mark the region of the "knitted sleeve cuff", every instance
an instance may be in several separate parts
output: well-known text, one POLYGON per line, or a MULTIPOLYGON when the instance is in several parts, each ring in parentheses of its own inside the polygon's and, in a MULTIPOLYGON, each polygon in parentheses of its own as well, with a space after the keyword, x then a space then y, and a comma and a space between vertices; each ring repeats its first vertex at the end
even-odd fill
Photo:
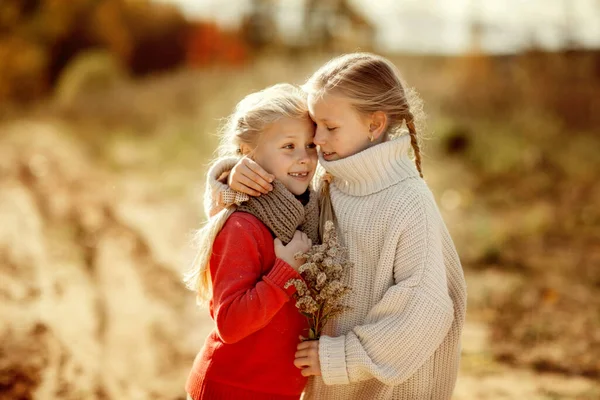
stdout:
POLYGON ((249 196, 245 193, 239 192, 228 187, 226 189, 220 192, 220 196, 219 201, 220 205, 226 207, 230 206, 234 204, 239 205, 249 200, 249 196))
POLYGON ((225 157, 216 161, 210 168, 207 173, 205 195, 204 206, 206 214, 209 216, 216 214, 220 209, 236 204, 238 205, 250 199, 249 196, 243 193, 231 189, 223 180, 239 160, 237 157, 225 157))
POLYGON ((345 336, 334 337, 326 336, 321 336, 319 340, 319 357, 322 377, 325 384, 329 385, 346 384, 350 383, 347 371, 345 352, 345 336))
POLYGON ((264 278, 268 280, 279 287, 287 293, 291 297, 296 291, 295 287, 291 286, 286 289, 284 287, 287 282, 292 279, 302 279, 298 272, 291 267, 288 263, 278 258, 276 258, 274 266, 264 278))

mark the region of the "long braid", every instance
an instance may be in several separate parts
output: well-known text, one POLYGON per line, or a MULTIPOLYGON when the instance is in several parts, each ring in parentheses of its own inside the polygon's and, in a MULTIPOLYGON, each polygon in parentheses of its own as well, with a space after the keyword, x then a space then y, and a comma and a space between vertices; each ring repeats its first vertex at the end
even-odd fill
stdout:
POLYGON ((319 198, 320 215, 319 218, 319 231, 320 239, 322 240, 324 232, 324 226, 327 221, 331 221, 335 222, 335 216, 330 196, 330 185, 333 178, 331 174, 325 173, 321 179, 320 185, 319 198))
POLYGON ((417 134, 413 116, 410 112, 406 120, 406 124, 409 131, 411 142, 412 147, 415 155, 415 161, 416 167, 422 179, 423 175, 421 165, 421 153, 420 148, 418 142, 417 134))

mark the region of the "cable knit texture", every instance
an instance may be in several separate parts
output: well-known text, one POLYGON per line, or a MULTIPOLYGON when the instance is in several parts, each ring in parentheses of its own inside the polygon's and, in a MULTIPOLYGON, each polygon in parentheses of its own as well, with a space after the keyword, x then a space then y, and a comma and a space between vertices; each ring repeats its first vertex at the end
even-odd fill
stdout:
POLYGON ((294 234, 297 229, 303 231, 315 244, 318 240, 318 222, 319 214, 317 196, 315 192, 309 189, 309 202, 304 206, 280 181, 273 181, 273 191, 266 194, 252 198, 237 207, 238 211, 246 212, 255 216, 260 220, 285 244, 289 243, 292 239, 294 234))
POLYGON ((333 178, 330 188, 331 198, 341 237, 354 265, 344 283, 354 288, 346 300, 351 309, 330 322, 320 340, 319 347, 322 377, 310 378, 303 398, 323 400, 374 399, 450 399, 456 380, 460 357, 460 338, 466 311, 466 286, 458 255, 431 193, 409 157, 410 137, 402 136, 397 139, 370 148, 345 159, 330 162, 320 159, 321 165, 333 178))
MULTIPOLYGON (((330 162, 320 159, 320 166, 333 177, 330 188, 331 198, 342 242, 348 248, 350 259, 354 264, 344 283, 354 288, 345 300, 352 308, 334 319, 325 328, 325 335, 320 338, 319 348, 322 377, 310 378, 303 399, 314 400, 387 399, 400 400, 439 400, 450 399, 456 380, 460 358, 460 339, 466 311, 466 285, 457 252, 429 189, 421 178, 408 154, 410 147, 410 136, 402 136, 394 140, 383 143, 341 160, 330 162)), ((223 159, 218 172, 208 176, 206 208, 219 207, 220 192, 229 188, 215 179, 235 165, 234 159, 223 159)))

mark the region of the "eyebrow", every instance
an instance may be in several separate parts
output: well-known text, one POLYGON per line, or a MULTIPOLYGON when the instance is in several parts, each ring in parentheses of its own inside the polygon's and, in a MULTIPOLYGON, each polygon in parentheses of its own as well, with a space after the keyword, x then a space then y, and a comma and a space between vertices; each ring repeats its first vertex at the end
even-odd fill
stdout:
MULTIPOLYGON (((297 136, 288 135, 280 139, 282 141, 290 139, 293 140, 303 140, 303 138, 298 136, 297 136)), ((309 139, 309 142, 312 142, 313 140, 313 138, 309 139)))
MULTIPOLYGON (((314 122, 315 120, 316 119, 314 114, 312 114, 309 110, 309 116, 314 122)), ((319 120, 326 122, 328 122, 330 121, 326 118, 323 118, 319 120)))
MULTIPOLYGON (((322 118, 317 120, 328 123, 334 122, 326 118, 322 118)), ((311 115, 311 119, 313 119, 313 122, 315 120, 313 115, 312 117, 311 115)))
POLYGON ((282 140, 291 139, 297 139, 298 137, 294 135, 288 135, 284 137, 283 136, 282 140))

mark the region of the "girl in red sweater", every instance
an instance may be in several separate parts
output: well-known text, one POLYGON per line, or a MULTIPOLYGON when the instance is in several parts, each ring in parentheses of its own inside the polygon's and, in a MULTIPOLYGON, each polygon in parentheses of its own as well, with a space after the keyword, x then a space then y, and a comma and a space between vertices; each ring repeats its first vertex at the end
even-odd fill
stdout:
MULTIPOLYGON (((316 196, 309 188, 317 163, 317 153, 313 142, 314 126, 309 117, 305 97, 299 89, 289 84, 279 84, 248 96, 239 103, 225 126, 219 153, 223 155, 231 153, 250 157, 275 177, 272 191, 259 197, 235 199, 233 206, 224 209, 210 219, 198 234, 199 251, 191 271, 186 277, 186 285, 197 293, 199 300, 208 302, 210 314, 216 325, 195 360, 185 389, 193 400, 208 399, 299 399, 307 380, 293 364, 299 337, 307 327, 306 318, 300 314, 291 298, 295 290, 293 286, 283 288, 289 279, 302 279, 297 271, 302 262, 293 258, 295 253, 308 250, 318 238, 318 208, 316 196)), ((219 173, 211 170, 209 177, 219 173)))

